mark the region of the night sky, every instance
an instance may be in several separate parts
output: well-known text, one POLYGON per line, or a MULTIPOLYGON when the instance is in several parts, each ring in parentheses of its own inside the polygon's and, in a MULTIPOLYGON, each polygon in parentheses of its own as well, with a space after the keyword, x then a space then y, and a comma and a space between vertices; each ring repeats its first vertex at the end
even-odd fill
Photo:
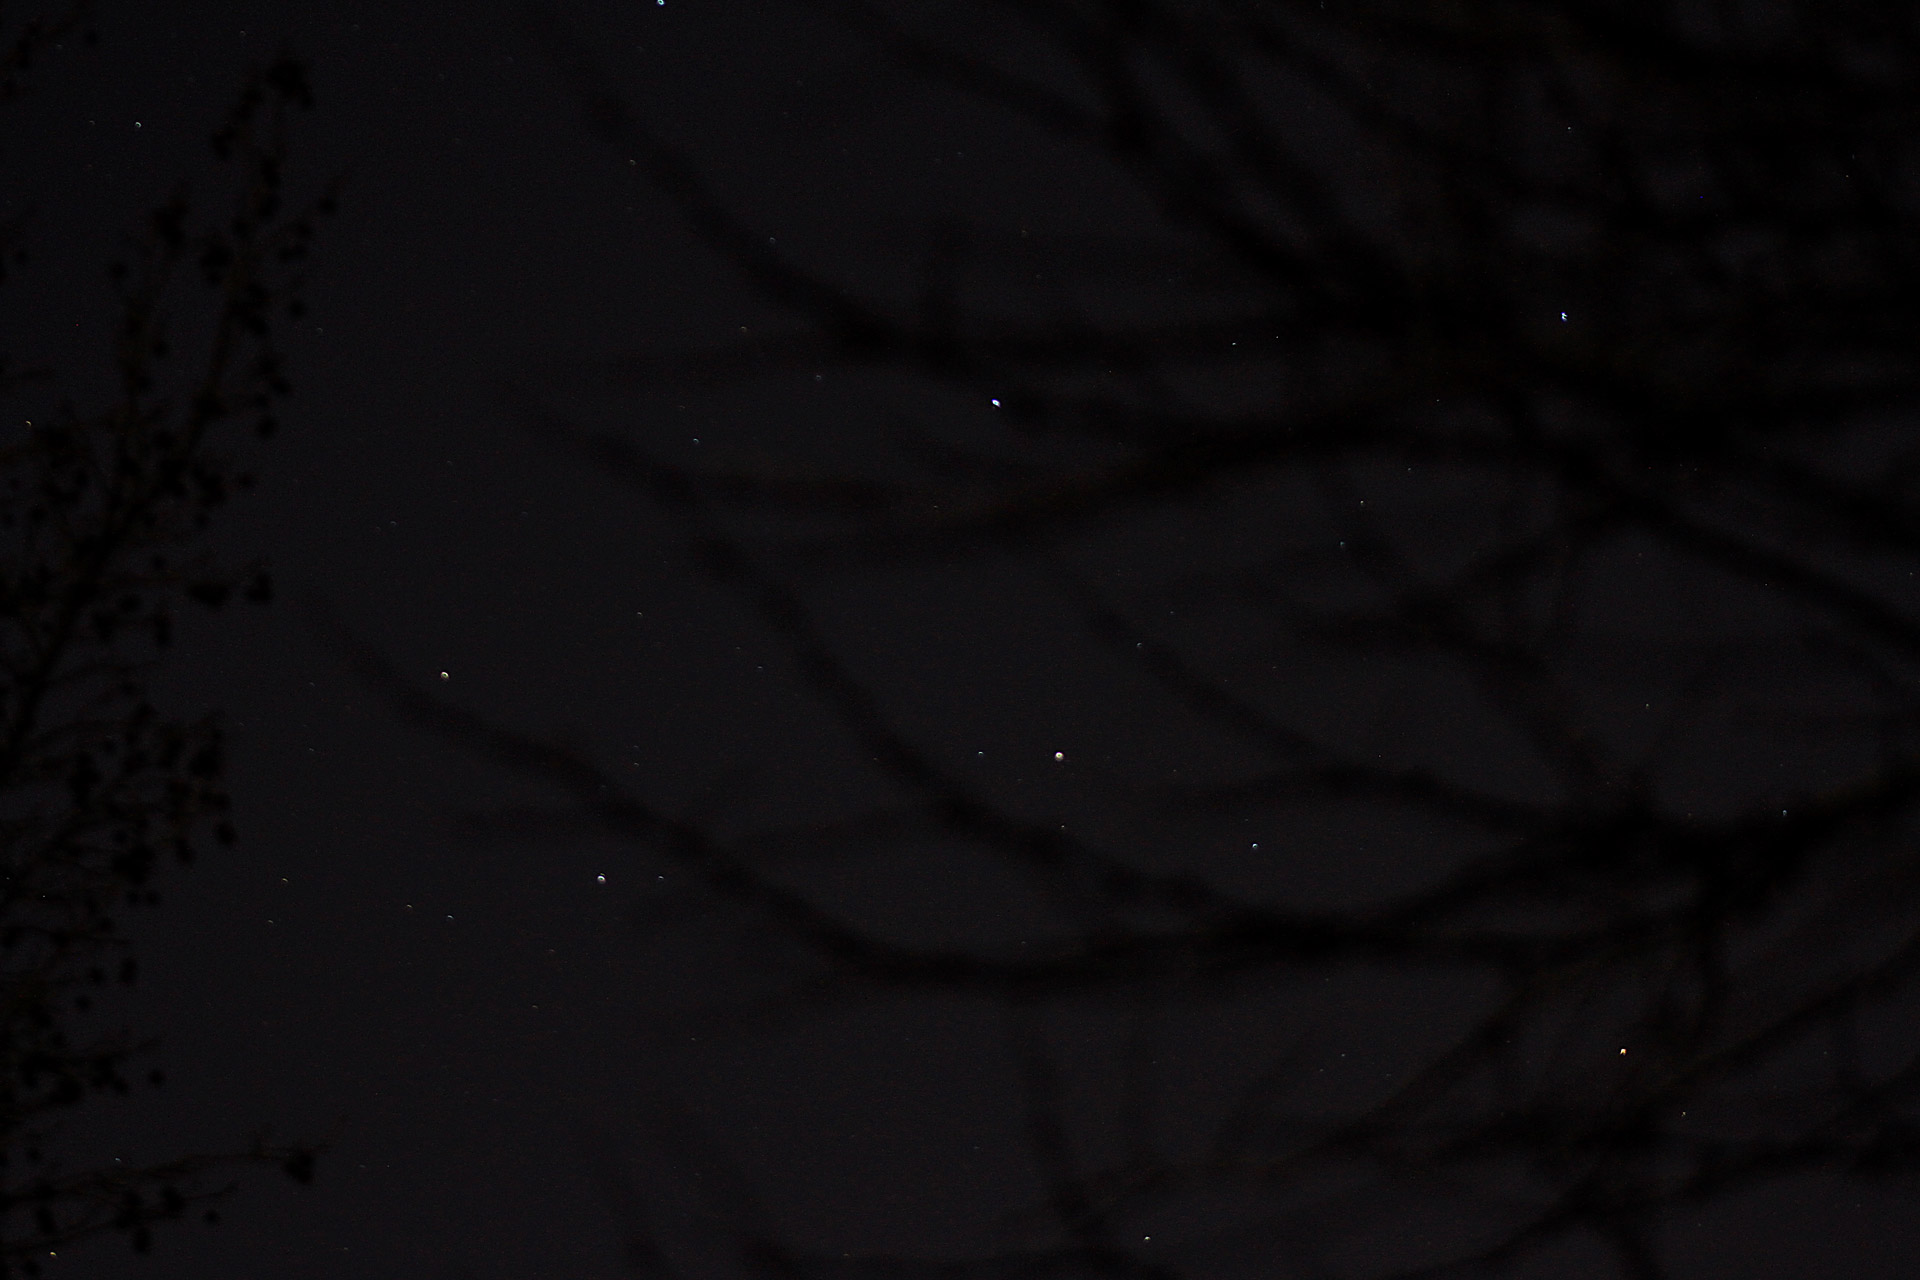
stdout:
MULTIPOLYGON (((273 1138, 327 1143, 312 1186, 248 1168, 217 1227, 170 1226, 143 1259, 111 1237, 63 1255, 48 1275, 499 1280, 764 1274, 736 1256, 742 1233, 775 1236, 813 1259, 960 1258, 1050 1238, 1029 1045, 1045 1042, 1081 1159, 1120 1160, 1142 1060, 1166 1143, 1198 1142, 1276 1062, 1297 1073, 1297 1105, 1332 1109, 1441 1043, 1485 994, 1472 975, 1301 965, 1188 988, 1170 977, 1021 1002, 970 989, 826 981, 808 951, 706 886, 683 848, 626 837, 593 800, 487 752, 477 722, 555 744, 682 823, 763 853, 771 875, 886 937, 928 947, 1026 947, 1059 907, 953 835, 860 826, 912 792, 776 615, 782 590, 807 601, 809 634, 897 732, 1010 819, 1246 895, 1341 907, 1429 877, 1475 835, 1363 799, 1304 808, 1232 786, 1269 759, 1147 661, 1177 651, 1305 734, 1379 761, 1430 752, 1464 781, 1516 796, 1551 787, 1550 770, 1453 675, 1388 653, 1341 665, 1279 639, 1288 619, 1245 584, 1279 574, 1321 605, 1365 598, 1343 579, 1347 504, 1400 511, 1438 566, 1495 520, 1472 480, 1418 463, 1356 467, 1341 485, 1262 475, 998 541, 956 526, 896 554, 766 558, 731 580, 698 554, 703 516, 575 447, 568 429, 627 438, 664 466, 786 478, 819 507, 746 498, 726 508, 727 546, 793 547, 861 526, 829 479, 905 484, 930 448, 989 455, 1011 475, 1094 473, 1116 454, 1107 442, 1016 431, 990 367, 854 369, 803 342, 813 321, 727 260, 588 99, 603 92, 693 160, 713 200, 779 256, 910 311, 943 252, 982 268, 970 295, 1024 314, 1177 315, 1238 287, 1185 264, 1153 201, 1101 157, 888 60, 827 5, 706 0, 559 6, 554 14, 480 3, 101 5, 96 48, 71 43, 38 65, 4 119, 5 210, 32 256, 6 285, 7 348, 52 354, 77 398, 97 387, 113 314, 104 263, 179 182, 218 203, 207 139, 248 69, 286 48, 309 66, 317 105, 295 117, 290 194, 345 180, 311 262, 305 317, 280 331, 294 387, 273 440, 236 444, 261 481, 216 523, 218 554, 272 565, 276 598, 187 621, 155 687, 170 706, 221 711, 240 843, 163 882, 164 902, 132 916, 142 983, 101 1015, 158 1037, 166 1087, 88 1103, 70 1121, 71 1158, 149 1159, 273 1138), (659 374, 675 355, 736 350, 748 376, 700 383, 659 374), (1133 236, 1141 258, 1102 278, 1091 244, 1133 236), (405 689, 480 718, 436 728, 405 689), (1127 616, 1126 628, 1094 628, 1088 590, 1127 616), (673 1261, 649 1271, 634 1242, 650 1232, 673 1261)), ((1629 540, 1594 568, 1580 687, 1598 734, 1653 751, 1658 710, 1690 695, 1662 644, 1712 634, 1738 688, 1794 686, 1801 710, 1844 700, 1791 638, 1798 617, 1629 540)), ((1443 1185, 1375 1198, 1366 1175, 1335 1172, 1316 1191, 1158 1202, 1108 1225, 1144 1269, 1056 1273, 1372 1277, 1427 1259, 1474 1220, 1443 1185)), ((1912 1178, 1850 1183, 1818 1168, 1685 1207, 1662 1228, 1674 1276, 1910 1276, 1920 1257, 1912 1178)), ((1732 719, 1712 745, 1675 746, 1666 804, 1692 818, 1839 785, 1870 753, 1732 719)), ((880 5, 971 52, 1051 75, 995 5, 880 5)), ((1360 212, 1392 183, 1342 129, 1300 107, 1301 153, 1342 175, 1360 212)), ((1517 1276, 1625 1275, 1607 1248, 1576 1236, 1519 1261, 1517 1276)), ((1234 406, 1262 393, 1256 376, 1203 391, 1140 379, 1141 401, 1234 406)), ((1910 1031, 1911 998, 1881 1022, 1888 1046, 1910 1031)), ((1905 575, 1886 568, 1884 598, 1912 612, 1905 575)), ((1878 448, 1899 449, 1906 424, 1879 421, 1878 448)))

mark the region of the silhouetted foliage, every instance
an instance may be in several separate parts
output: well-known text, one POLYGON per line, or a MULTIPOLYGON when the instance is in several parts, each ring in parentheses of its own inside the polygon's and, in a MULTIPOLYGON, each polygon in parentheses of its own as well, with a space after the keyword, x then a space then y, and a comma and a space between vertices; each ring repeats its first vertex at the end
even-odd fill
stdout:
MULTIPOLYGON (((156 886, 168 865, 188 866, 205 842, 234 843, 217 721, 176 718, 149 702, 145 688, 184 597, 216 610, 235 592, 264 601, 266 572, 215 564, 200 542, 212 515, 251 480, 221 441, 237 423, 268 432, 274 403, 288 391, 271 331, 275 313, 296 303, 315 210, 285 210, 281 189, 289 108, 311 102, 301 65, 284 57, 250 80, 214 143, 233 176, 234 208, 220 220, 199 227, 183 195, 155 210, 127 258, 109 271, 118 318, 112 357, 118 396, 94 410, 75 408, 46 371, 7 372, 0 388, 13 411, 0 431, 0 1276, 35 1272, 35 1257, 98 1233, 119 1231, 144 1253, 153 1227, 226 1190, 208 1179, 238 1163, 269 1161, 308 1181, 312 1151, 257 1142, 242 1151, 192 1155, 149 1167, 65 1168, 58 1151, 60 1115, 96 1093, 129 1093, 131 1064, 146 1044, 86 1025, 94 990, 138 977, 116 922, 124 910, 159 901, 156 886), (200 275, 208 291, 207 323, 189 351, 169 351, 168 308, 195 305, 181 275, 200 275)), ((6 41, 10 78, 58 36, 80 28, 81 13, 59 23, 28 23, 6 41)))
MULTIPOLYGON (((1575 1237, 1600 1243, 1626 1276, 1662 1276, 1662 1227, 1677 1212, 1795 1173, 1904 1178, 1920 1165, 1913 979, 1920 957, 1919 611, 1920 347, 1920 27, 1898 6, 1690 5, 1604 0, 1518 5, 1005 0, 935 34, 892 4, 825 3, 896 64, 971 95, 1125 175, 1163 224, 1145 239, 970 225, 931 237, 919 299, 904 304, 786 251, 736 214, 549 16, 539 28, 604 141, 683 207, 694 230, 795 322, 717 351, 637 357, 610 371, 628 385, 692 395, 803 369, 949 389, 974 417, 928 412, 889 454, 820 466, 684 462, 645 430, 599 431, 521 394, 526 416, 677 518, 702 569, 754 609, 804 685, 897 800, 803 824, 757 824, 750 799, 716 816, 650 791, 644 778, 416 693, 410 710, 567 792, 583 815, 806 950, 792 1005, 855 991, 967 992, 1009 1009, 1044 1194, 1033 1244, 966 1260, 810 1254, 742 1216, 742 1270, 762 1275, 1203 1275, 1172 1230, 1146 1243, 1136 1223, 1174 1210, 1262 1241, 1268 1274, 1438 1275, 1507 1269, 1575 1237), (959 564, 1016 563, 1080 618, 1087 666, 1113 670, 1114 696, 1175 709, 1210 761, 1188 781, 1112 766, 1098 801, 1042 812, 922 722, 823 618, 829 589, 881 568, 901 599, 938 599, 959 564), (1126 1103, 1091 1123, 1067 1104, 1045 1011, 1101 1003, 1150 1012, 1208 1000, 1274 1056, 1202 1140, 1159 1129, 1152 1051, 1132 1055, 1126 1103), (1342 1069, 1305 1014, 1275 1026, 1275 990, 1312 1005, 1311 978, 1370 1001, 1421 991, 1421 1019, 1360 1013, 1369 1070, 1342 1069), (944 892, 967 940, 929 943, 878 902, 957 846, 995 870, 944 892), (1354 1254, 1350 1234, 1407 1203, 1448 1206, 1459 1231, 1354 1254), (1040 266, 1080 292, 1030 287, 1040 266), (849 875, 884 887, 848 906, 849 875)), ((638 1223, 635 1266, 669 1275, 671 1242, 638 1223)))

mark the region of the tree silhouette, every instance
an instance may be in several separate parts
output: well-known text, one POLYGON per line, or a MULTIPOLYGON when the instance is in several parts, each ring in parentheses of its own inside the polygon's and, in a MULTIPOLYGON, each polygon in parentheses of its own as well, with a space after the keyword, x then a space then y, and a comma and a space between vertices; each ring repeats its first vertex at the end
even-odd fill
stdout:
MULTIPOLYGON (((173 717, 147 700, 146 685, 185 601, 216 610, 234 595, 264 603, 270 588, 263 570, 218 565, 201 543, 210 518, 234 492, 252 484, 225 439, 238 424, 270 435, 274 402, 288 390, 271 330, 277 312, 298 309, 302 266, 316 217, 330 202, 288 211, 280 193, 289 111, 312 102, 301 65, 283 57, 249 79, 213 145, 233 177, 234 201, 227 215, 201 228, 181 195, 156 210, 124 261, 112 264, 115 397, 95 409, 76 408, 48 369, 4 369, 0 390, 14 407, 0 436, 0 898, 0 1275, 37 1273, 36 1258, 97 1234, 120 1231, 144 1252, 154 1223, 181 1216, 226 1192, 213 1178, 244 1162, 274 1162, 303 1182, 312 1176, 313 1148, 256 1141, 242 1150, 190 1154, 150 1167, 67 1168, 58 1148, 61 1115, 98 1092, 125 1093, 145 1042, 88 1025, 95 990, 136 981, 136 962, 115 925, 123 910, 159 901, 154 885, 169 864, 188 865, 205 839, 233 844, 217 721, 173 717), (169 351, 170 319, 188 329, 190 350, 169 351), (195 274, 211 289, 206 305, 184 294, 195 274)), ((16 93, 16 76, 59 40, 91 34, 84 6, 55 21, 28 21, 6 38, 6 96, 16 93)))
MULTIPOLYGON (((408 711, 568 794, 568 807, 801 950, 787 1007, 864 992, 963 993, 1007 1008, 1043 1195, 1021 1243, 965 1259, 814 1253, 739 1209, 739 1268, 771 1275, 1187 1275, 1207 1266, 1136 1224, 1180 1210, 1260 1242, 1267 1274, 1432 1276, 1500 1272, 1585 1240, 1631 1277, 1667 1275, 1662 1231, 1675 1214, 1796 1173, 1907 1177, 1920 1153, 1912 986, 1920 956, 1920 876, 1910 822, 1920 797, 1916 321, 1920 30, 1884 6, 1673 5, 1607 0, 1518 5, 1002 0, 957 33, 891 4, 821 3, 894 65, 1004 110, 1009 126, 1070 143, 1129 182, 1161 220, 1151 234, 1079 238, 949 220, 928 239, 916 298, 788 253, 731 208, 550 12, 535 25, 602 140, 680 206, 698 235, 794 321, 715 350, 638 355, 604 371, 619 385, 691 396, 812 370, 915 387, 919 412, 884 455, 692 464, 647 432, 594 429, 529 389, 514 393, 525 418, 675 517, 700 568, 753 609, 804 687, 893 798, 802 822, 759 821, 749 797, 720 813, 650 789, 645 779, 381 676, 408 711), (881 570, 902 600, 937 600, 962 566, 1015 564, 1079 619, 1085 659, 1120 697, 1169 711, 1215 762, 1188 779, 1113 772, 1090 798, 1032 801, 910 712, 899 678, 833 628, 832 591, 881 570), (1150 1012, 1206 1001, 1270 1054, 1211 1132, 1175 1134, 1157 1118, 1150 1012), (1050 1010, 1142 1010, 1127 1099, 1099 1116, 1070 1104, 1050 1010), (1271 993, 1337 978, 1367 1002, 1374 1069, 1324 1084, 1336 1037, 1275 1009, 1271 993), (847 877, 909 884, 958 847, 984 871, 947 895, 963 937, 935 942, 873 896, 848 904, 847 877), (1459 1229, 1359 1249, 1419 1206, 1441 1206, 1459 1229), (1385 1005, 1390 990, 1423 992, 1418 1020, 1385 1005), (1080 292, 1029 287, 1042 267, 1080 292)), ((633 1206, 636 1268, 671 1275, 673 1247, 633 1206)), ((944 668, 914 678, 969 686, 980 670, 944 668)))

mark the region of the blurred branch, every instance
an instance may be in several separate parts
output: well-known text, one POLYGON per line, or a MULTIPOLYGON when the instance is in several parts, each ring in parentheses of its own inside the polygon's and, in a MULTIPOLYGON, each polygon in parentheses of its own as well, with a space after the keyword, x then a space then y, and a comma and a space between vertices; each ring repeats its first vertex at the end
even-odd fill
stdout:
MULTIPOLYGON (((1400 1189, 1470 1205, 1481 1240, 1374 1273, 1430 1277, 1502 1270, 1571 1235, 1601 1242, 1627 1277, 1662 1276, 1658 1228, 1677 1211, 1794 1172, 1883 1177, 1920 1167, 1913 1038, 1829 1072, 1815 1046, 1855 1044, 1863 1019, 1913 1008, 1920 873, 1911 851, 1920 769, 1912 731, 1920 641, 1912 415, 1920 400, 1916 317, 1920 42, 1908 22, 1871 6, 1700 11, 1571 2, 1473 11, 1437 4, 1001 0, 962 33, 937 34, 893 5, 822 3, 893 67, 961 92, 1128 179, 1165 221, 1163 244, 1060 242, 1062 263, 1182 262, 1134 275, 1141 296, 1043 318, 1012 265, 1050 242, 941 217, 929 233, 917 299, 893 302, 781 252, 713 193, 692 158, 624 104, 609 71, 544 8, 534 24, 601 141, 683 211, 696 238, 791 319, 781 331, 707 351, 635 357, 608 370, 624 388, 733 389, 795 365, 915 379, 928 396, 994 406, 993 426, 948 445, 932 425, 896 429, 905 466, 678 465, 631 432, 592 431, 516 392, 521 418, 675 519, 701 571, 752 609, 828 716, 899 798, 881 813, 751 833, 666 818, 635 781, 438 703, 410 703, 449 734, 562 788, 611 832, 669 854, 851 983, 976 992, 1030 1013, 1103 993, 1173 1004, 1249 980, 1362 969, 1479 990, 1409 1062, 1336 1103, 1306 1087, 1296 1044, 1248 1089, 1217 1136, 1183 1153, 1144 1140, 1142 1095, 1092 1122, 1135 1134, 1122 1166, 1088 1171, 1073 1151, 1075 1111, 1038 1039, 1015 1046, 1054 1244, 955 1261, 871 1259, 883 1274, 1172 1274, 1177 1252, 1116 1229, 1160 1207, 1242 1192, 1282 1206, 1357 1168, 1376 1207, 1400 1189), (1138 788, 1114 804, 1133 829, 1098 840, 993 793, 889 713, 885 685, 816 622, 812 592, 836 574, 875 567, 910 576, 993 555, 1042 572, 1098 653, 1211 729, 1237 762, 1222 781, 1138 788), (807 879, 841 838, 844 857, 941 838, 1020 871, 1053 923, 1011 957, 987 945, 920 948, 879 922, 835 913, 807 879), (1308 814, 1325 826, 1357 808, 1410 821, 1386 838, 1401 870, 1332 905, 1310 900, 1275 856, 1262 890, 1210 874, 1203 819, 1308 814), (1777 784, 1725 763, 1744 745, 1732 730, 1794 699, 1823 703, 1844 672, 1850 710, 1822 728, 1863 749, 1777 784), (1176 630, 1129 554, 1171 512, 1229 530, 1194 544, 1178 584, 1211 627, 1176 630), (1316 681, 1404 698, 1398 737, 1371 750, 1297 710, 1316 681)), ((848 1270, 762 1242, 749 1270, 783 1276, 848 1270)), ((1012 892, 983 888, 959 910, 989 921, 1025 908, 1012 892)))

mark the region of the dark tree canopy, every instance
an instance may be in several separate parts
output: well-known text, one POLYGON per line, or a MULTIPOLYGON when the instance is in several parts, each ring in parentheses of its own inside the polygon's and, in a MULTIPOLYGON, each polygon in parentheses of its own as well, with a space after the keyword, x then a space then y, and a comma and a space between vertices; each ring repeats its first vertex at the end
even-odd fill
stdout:
MULTIPOLYGON (((182 607, 219 608, 233 596, 263 603, 271 590, 263 569, 217 564, 202 543, 209 520, 235 492, 253 484, 232 439, 238 429, 271 434, 273 405, 288 389, 272 334, 275 318, 298 305, 303 263, 319 206, 288 210, 281 192, 290 111, 311 103, 302 67, 283 58, 253 77, 213 141, 232 185, 232 207, 204 223, 179 196, 154 211, 101 283, 101 304, 116 311, 110 400, 76 404, 72 369, 4 367, 0 388, 10 412, 0 430, 0 1274, 35 1273, 35 1257, 97 1234, 120 1231, 144 1252, 154 1224, 219 1197, 221 1171, 252 1161, 279 1163, 302 1181, 311 1175, 312 1152, 258 1141, 242 1151, 193 1153, 150 1167, 73 1168, 61 1157, 60 1118, 95 1093, 127 1093, 139 1074, 159 1085, 160 1071, 136 1072, 145 1044, 88 1016, 100 987, 134 983, 138 969, 116 925, 124 911, 159 901, 155 885, 169 865, 187 866, 207 840, 232 845, 219 725, 213 717, 180 718, 149 701, 146 688, 182 607)), ((60 21, 27 22, 5 33, 6 95, 32 90, 22 71, 89 33, 79 10, 60 21)), ((29 228, 11 228, 8 258, 25 252, 29 228)))

